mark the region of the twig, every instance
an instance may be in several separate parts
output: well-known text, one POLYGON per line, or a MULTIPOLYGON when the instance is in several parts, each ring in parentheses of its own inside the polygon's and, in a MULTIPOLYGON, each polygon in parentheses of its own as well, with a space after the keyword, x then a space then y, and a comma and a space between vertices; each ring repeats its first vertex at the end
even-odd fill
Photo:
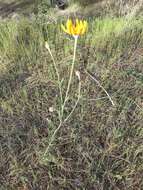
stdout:
POLYGON ((113 106, 115 106, 115 105, 112 99, 109 94, 105 89, 96 78, 85 69, 85 73, 99 85, 99 87, 101 87, 104 92, 105 92, 113 106))

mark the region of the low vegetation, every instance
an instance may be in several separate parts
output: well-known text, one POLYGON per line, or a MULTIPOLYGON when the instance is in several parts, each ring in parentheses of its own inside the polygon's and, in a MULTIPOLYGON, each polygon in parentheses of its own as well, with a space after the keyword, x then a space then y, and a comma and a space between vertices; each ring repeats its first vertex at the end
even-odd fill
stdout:
POLYGON ((59 118, 58 111, 60 107, 59 89, 58 85, 57 78, 51 57, 45 46, 45 41, 48 42, 58 68, 61 81, 62 93, 64 97, 73 55, 73 47, 74 41, 72 37, 67 35, 62 31, 60 26, 64 19, 60 19, 54 23, 43 23, 38 20, 29 20, 25 18, 21 19, 20 22, 9 20, 0 23, 0 190, 70 190, 139 190, 143 189, 143 119, 143 21, 142 17, 135 18, 128 20, 121 17, 117 18, 103 17, 105 18, 87 18, 88 24, 88 32, 79 38, 77 47, 76 60, 71 88, 66 106, 64 110, 64 118, 70 113, 77 100, 79 83, 81 84, 80 99, 70 118, 64 123, 54 138, 48 151, 46 151, 52 136, 59 124, 59 118), (107 91, 114 104, 114 106, 103 89, 107 91), (74 73, 78 71, 79 77, 74 73))

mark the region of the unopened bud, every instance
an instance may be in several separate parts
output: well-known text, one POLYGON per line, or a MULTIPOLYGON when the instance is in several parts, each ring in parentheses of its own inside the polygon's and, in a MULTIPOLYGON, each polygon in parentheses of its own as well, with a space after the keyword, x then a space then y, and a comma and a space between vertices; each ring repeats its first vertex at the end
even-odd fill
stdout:
POLYGON ((79 71, 75 71, 75 74, 78 78, 80 82, 80 72, 79 71))

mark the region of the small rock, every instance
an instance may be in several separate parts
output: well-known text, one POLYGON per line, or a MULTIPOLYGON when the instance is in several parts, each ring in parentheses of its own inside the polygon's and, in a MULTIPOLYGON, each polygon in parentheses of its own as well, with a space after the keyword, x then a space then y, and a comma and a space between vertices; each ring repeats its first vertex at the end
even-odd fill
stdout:
POLYGON ((13 19, 19 21, 21 17, 18 13, 14 13, 11 15, 11 19, 13 19))
POLYGON ((58 8, 62 10, 65 10, 63 9, 67 8, 68 4, 67 0, 55 0, 55 3, 58 8))

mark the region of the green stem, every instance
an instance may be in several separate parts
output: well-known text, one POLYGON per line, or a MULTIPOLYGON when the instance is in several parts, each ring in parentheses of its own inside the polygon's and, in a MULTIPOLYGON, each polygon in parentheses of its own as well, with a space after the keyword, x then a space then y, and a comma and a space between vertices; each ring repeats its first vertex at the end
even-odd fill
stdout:
POLYGON ((63 113, 66 102, 68 100, 68 96, 71 84, 72 80, 73 72, 75 63, 76 53, 77 46, 78 36, 73 37, 75 38, 74 47, 74 51, 73 60, 70 72, 70 75, 67 88, 65 97, 64 102, 62 106, 62 111, 61 115, 63 116, 63 113))
POLYGON ((50 55, 52 59, 56 73, 58 81, 58 85, 60 93, 61 105, 63 102, 62 89, 61 87, 60 76, 56 63, 50 48, 48 42, 46 46, 46 47, 49 52, 50 55))
MULTIPOLYGON (((44 155, 46 155, 48 152, 54 140, 56 135, 62 126, 62 125, 66 120, 67 122, 67 118, 64 122, 63 119, 63 112, 65 107, 66 101, 67 101, 70 88, 72 80, 73 73, 75 61, 76 56, 76 52, 77 46, 78 36, 75 36, 74 51, 73 61, 72 64, 70 72, 70 75, 67 88, 65 98, 63 103, 61 112, 60 117, 60 123, 54 132, 51 138, 48 146, 46 150, 45 151, 44 155)), ((59 80, 59 73, 57 72, 57 68, 53 57, 51 51, 50 53, 54 63, 55 67, 58 77, 59 80)), ((72 111, 68 118, 70 117, 73 112, 74 111, 72 111)))
POLYGON ((44 157, 46 155, 51 147, 51 146, 55 139, 56 134, 57 134, 60 129, 62 125, 61 121, 58 127, 57 127, 52 136, 50 139, 50 140, 49 144, 44 153, 44 157))

